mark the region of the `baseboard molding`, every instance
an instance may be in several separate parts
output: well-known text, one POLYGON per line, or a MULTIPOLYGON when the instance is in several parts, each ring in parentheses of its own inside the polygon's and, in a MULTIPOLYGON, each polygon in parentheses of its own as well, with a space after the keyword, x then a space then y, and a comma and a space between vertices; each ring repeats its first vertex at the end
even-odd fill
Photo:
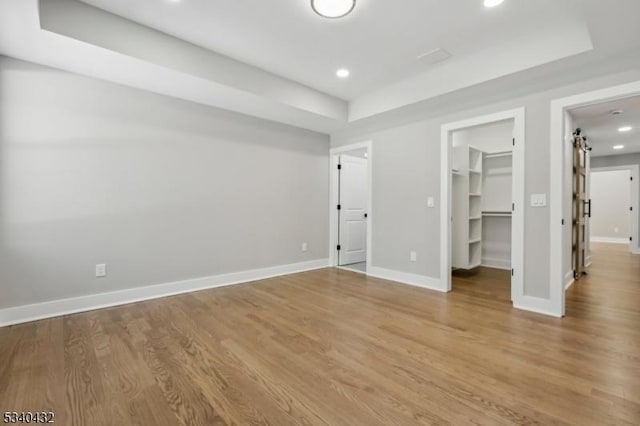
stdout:
POLYGON ((558 318, 562 318, 562 314, 558 312, 555 312, 550 300, 546 299, 539 298, 531 296, 521 296, 517 302, 514 300, 513 306, 517 309, 528 311, 544 315, 558 318))
POLYGON ((370 266, 367 271, 368 276, 379 278, 426 289, 433 290, 440 292, 447 292, 447 290, 442 287, 442 283, 440 279, 430 277, 421 275, 398 271, 372 266, 370 266))
POLYGON ((620 238, 598 237, 590 237, 590 242, 598 243, 602 243, 623 244, 629 244, 630 242, 628 238, 620 238))
POLYGON ((575 281, 574 273, 573 271, 569 271, 565 276, 564 282, 565 284, 565 291, 569 289, 573 284, 575 281))
POLYGON ((511 262, 508 260, 497 259, 489 258, 482 258, 482 264, 481 266, 489 268, 504 270, 511 270, 511 262))
POLYGON ((175 295, 239 284, 285 275, 329 267, 329 259, 317 260, 232 273, 135 288, 112 292, 69 298, 28 305, 0 309, 0 327, 65 315, 155 299, 175 295))

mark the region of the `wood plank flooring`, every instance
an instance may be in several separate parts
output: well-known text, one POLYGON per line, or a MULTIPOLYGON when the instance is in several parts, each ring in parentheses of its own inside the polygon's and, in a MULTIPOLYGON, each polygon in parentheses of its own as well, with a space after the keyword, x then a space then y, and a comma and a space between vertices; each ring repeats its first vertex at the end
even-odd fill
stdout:
POLYGON ((561 320, 513 310, 503 273, 484 269, 477 277, 456 277, 453 293, 446 295, 375 279, 344 270, 328 269, 19 325, 0 329, 0 411, 55 411, 57 425, 214 425, 221 424, 323 425, 505 424, 640 425, 640 257, 624 253, 624 246, 596 245, 590 275, 568 290, 566 319, 561 320))

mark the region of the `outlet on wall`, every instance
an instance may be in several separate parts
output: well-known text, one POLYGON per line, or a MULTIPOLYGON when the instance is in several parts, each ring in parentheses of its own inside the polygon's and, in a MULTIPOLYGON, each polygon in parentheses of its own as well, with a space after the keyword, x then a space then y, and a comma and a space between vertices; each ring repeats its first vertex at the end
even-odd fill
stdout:
POLYGON ((107 273, 107 268, 106 264, 96 264, 95 269, 95 273, 97 278, 104 277, 106 277, 107 273))
POLYGON ((302 252, 306 252, 308 249, 308 247, 307 242, 303 242, 301 246, 301 248, 302 252))
POLYGON ((615 233, 619 233, 619 228, 618 227, 614 227, 614 231, 615 233))
POLYGON ((415 251, 411 251, 410 254, 410 261, 412 262, 416 262, 417 260, 417 253, 415 251))

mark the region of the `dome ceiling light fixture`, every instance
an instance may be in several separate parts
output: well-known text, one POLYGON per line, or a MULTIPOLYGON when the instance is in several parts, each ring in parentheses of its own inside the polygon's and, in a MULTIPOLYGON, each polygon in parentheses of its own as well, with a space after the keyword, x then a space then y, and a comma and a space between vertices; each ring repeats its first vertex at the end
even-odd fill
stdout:
POLYGON ((355 7, 356 3, 356 0, 311 0, 311 6, 315 13, 325 18, 335 19, 344 17, 351 13, 355 7))
POLYGON ((492 8, 497 6, 503 3, 505 1, 503 0, 485 0, 484 2, 484 6, 488 8, 492 8))

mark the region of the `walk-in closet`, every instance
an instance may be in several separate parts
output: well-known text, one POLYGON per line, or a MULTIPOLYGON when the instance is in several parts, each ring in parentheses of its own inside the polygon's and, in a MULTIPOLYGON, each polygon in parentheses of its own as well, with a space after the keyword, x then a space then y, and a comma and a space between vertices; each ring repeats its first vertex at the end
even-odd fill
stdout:
POLYGON ((513 180, 513 138, 514 123, 512 119, 456 131, 452 135, 452 252, 451 257, 454 291, 466 285, 482 285, 486 281, 490 287, 506 296, 510 290, 513 198, 512 194, 513 180))

